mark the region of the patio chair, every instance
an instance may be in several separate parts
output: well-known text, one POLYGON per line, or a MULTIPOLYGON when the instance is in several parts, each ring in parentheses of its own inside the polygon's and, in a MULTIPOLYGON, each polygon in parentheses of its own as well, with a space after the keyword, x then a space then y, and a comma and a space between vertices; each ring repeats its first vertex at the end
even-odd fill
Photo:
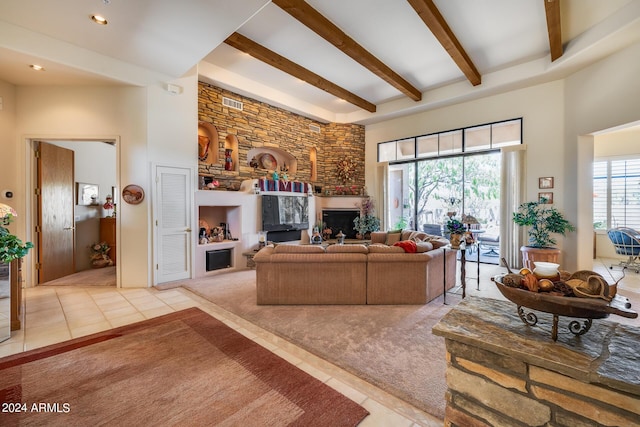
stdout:
POLYGON ((442 236, 442 226, 439 224, 423 224, 423 230, 425 233, 438 236, 442 236))
MULTIPOLYGON (((623 227, 615 228, 607 230, 608 236, 615 248, 616 254, 628 256, 627 261, 622 261, 616 266, 635 270, 637 274, 640 270, 640 263, 638 259, 640 255, 640 233, 634 229, 623 227)), ((613 264, 610 268, 611 270, 614 266, 613 264)))
POLYGON ((480 250, 486 252, 482 252, 483 255, 491 257, 499 257, 500 236, 499 231, 500 233, 499 227, 495 226, 488 227, 486 232, 478 236, 478 241, 480 250))

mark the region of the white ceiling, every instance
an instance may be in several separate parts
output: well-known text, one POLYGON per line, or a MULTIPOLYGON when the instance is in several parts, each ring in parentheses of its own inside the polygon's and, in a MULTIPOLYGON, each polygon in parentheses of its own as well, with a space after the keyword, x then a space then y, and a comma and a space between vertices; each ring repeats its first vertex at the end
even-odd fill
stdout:
POLYGON ((561 77, 640 40, 640 0, 561 0, 561 13, 564 55, 551 64, 543 0, 435 0, 435 4, 482 76, 482 85, 473 87, 406 0, 306 0, 309 4, 375 56, 421 91, 423 100, 417 102, 410 99, 320 37, 268 0, 128 0, 22 0, 0 2, 0 79, 18 86, 43 85, 147 84, 178 78, 196 65, 201 79, 244 95, 289 109, 321 121, 369 123, 442 105, 561 77), (370 113, 265 64, 223 43, 234 31, 239 33, 376 105, 377 113, 370 113), (88 18, 98 12, 109 19, 109 26, 98 26, 88 18), (44 65, 47 71, 38 73, 27 68, 32 62, 44 65))

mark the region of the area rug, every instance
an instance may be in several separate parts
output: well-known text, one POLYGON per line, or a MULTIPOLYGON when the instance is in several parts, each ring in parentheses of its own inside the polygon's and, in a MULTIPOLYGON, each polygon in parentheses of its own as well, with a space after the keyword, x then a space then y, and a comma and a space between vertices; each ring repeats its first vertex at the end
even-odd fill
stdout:
POLYGON ((5 409, 0 415, 0 425, 186 425, 355 426, 369 413, 365 409, 318 380, 235 331, 196 307, 164 316, 0 359, 0 401, 5 409))
MULTIPOLYGON (((444 339, 433 335, 430 330, 451 307, 442 303, 441 297, 426 305, 366 306, 260 306, 256 305, 255 271, 242 271, 182 282, 182 286, 223 308, 255 324, 346 370, 440 419, 444 419, 446 384, 445 376, 446 364, 446 355, 444 339)), ((447 297, 447 303, 461 300, 456 296, 447 297)))

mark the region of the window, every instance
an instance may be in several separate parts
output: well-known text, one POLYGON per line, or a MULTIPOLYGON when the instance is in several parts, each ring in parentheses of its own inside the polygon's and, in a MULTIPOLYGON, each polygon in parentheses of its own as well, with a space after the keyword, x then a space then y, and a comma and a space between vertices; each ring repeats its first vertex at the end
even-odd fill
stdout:
POLYGON ((610 159, 593 162, 593 205, 594 229, 604 230, 617 227, 627 227, 640 230, 640 159, 610 159))
POLYGON ((444 223, 448 210, 453 209, 459 219, 463 213, 477 218, 485 228, 498 228, 500 220, 500 147, 521 144, 522 118, 437 133, 378 144, 378 161, 390 161, 387 192, 389 210, 385 221, 389 229, 408 228, 420 230, 444 223))

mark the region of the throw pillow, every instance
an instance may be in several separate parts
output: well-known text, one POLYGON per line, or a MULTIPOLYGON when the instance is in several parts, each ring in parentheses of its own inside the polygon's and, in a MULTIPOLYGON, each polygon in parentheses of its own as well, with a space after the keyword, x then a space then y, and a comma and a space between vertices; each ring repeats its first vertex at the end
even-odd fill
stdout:
POLYGON ((396 230, 388 231, 387 234, 385 244, 390 246, 401 240, 402 229, 398 230, 396 230))
POLYGON ((401 241, 394 243, 394 246, 398 246, 402 248, 405 252, 406 253, 416 253, 417 251, 417 243, 411 240, 404 240, 406 241, 401 241))
POLYGON ((418 253, 422 253, 433 250, 433 244, 429 242, 417 242, 416 244, 418 253))

